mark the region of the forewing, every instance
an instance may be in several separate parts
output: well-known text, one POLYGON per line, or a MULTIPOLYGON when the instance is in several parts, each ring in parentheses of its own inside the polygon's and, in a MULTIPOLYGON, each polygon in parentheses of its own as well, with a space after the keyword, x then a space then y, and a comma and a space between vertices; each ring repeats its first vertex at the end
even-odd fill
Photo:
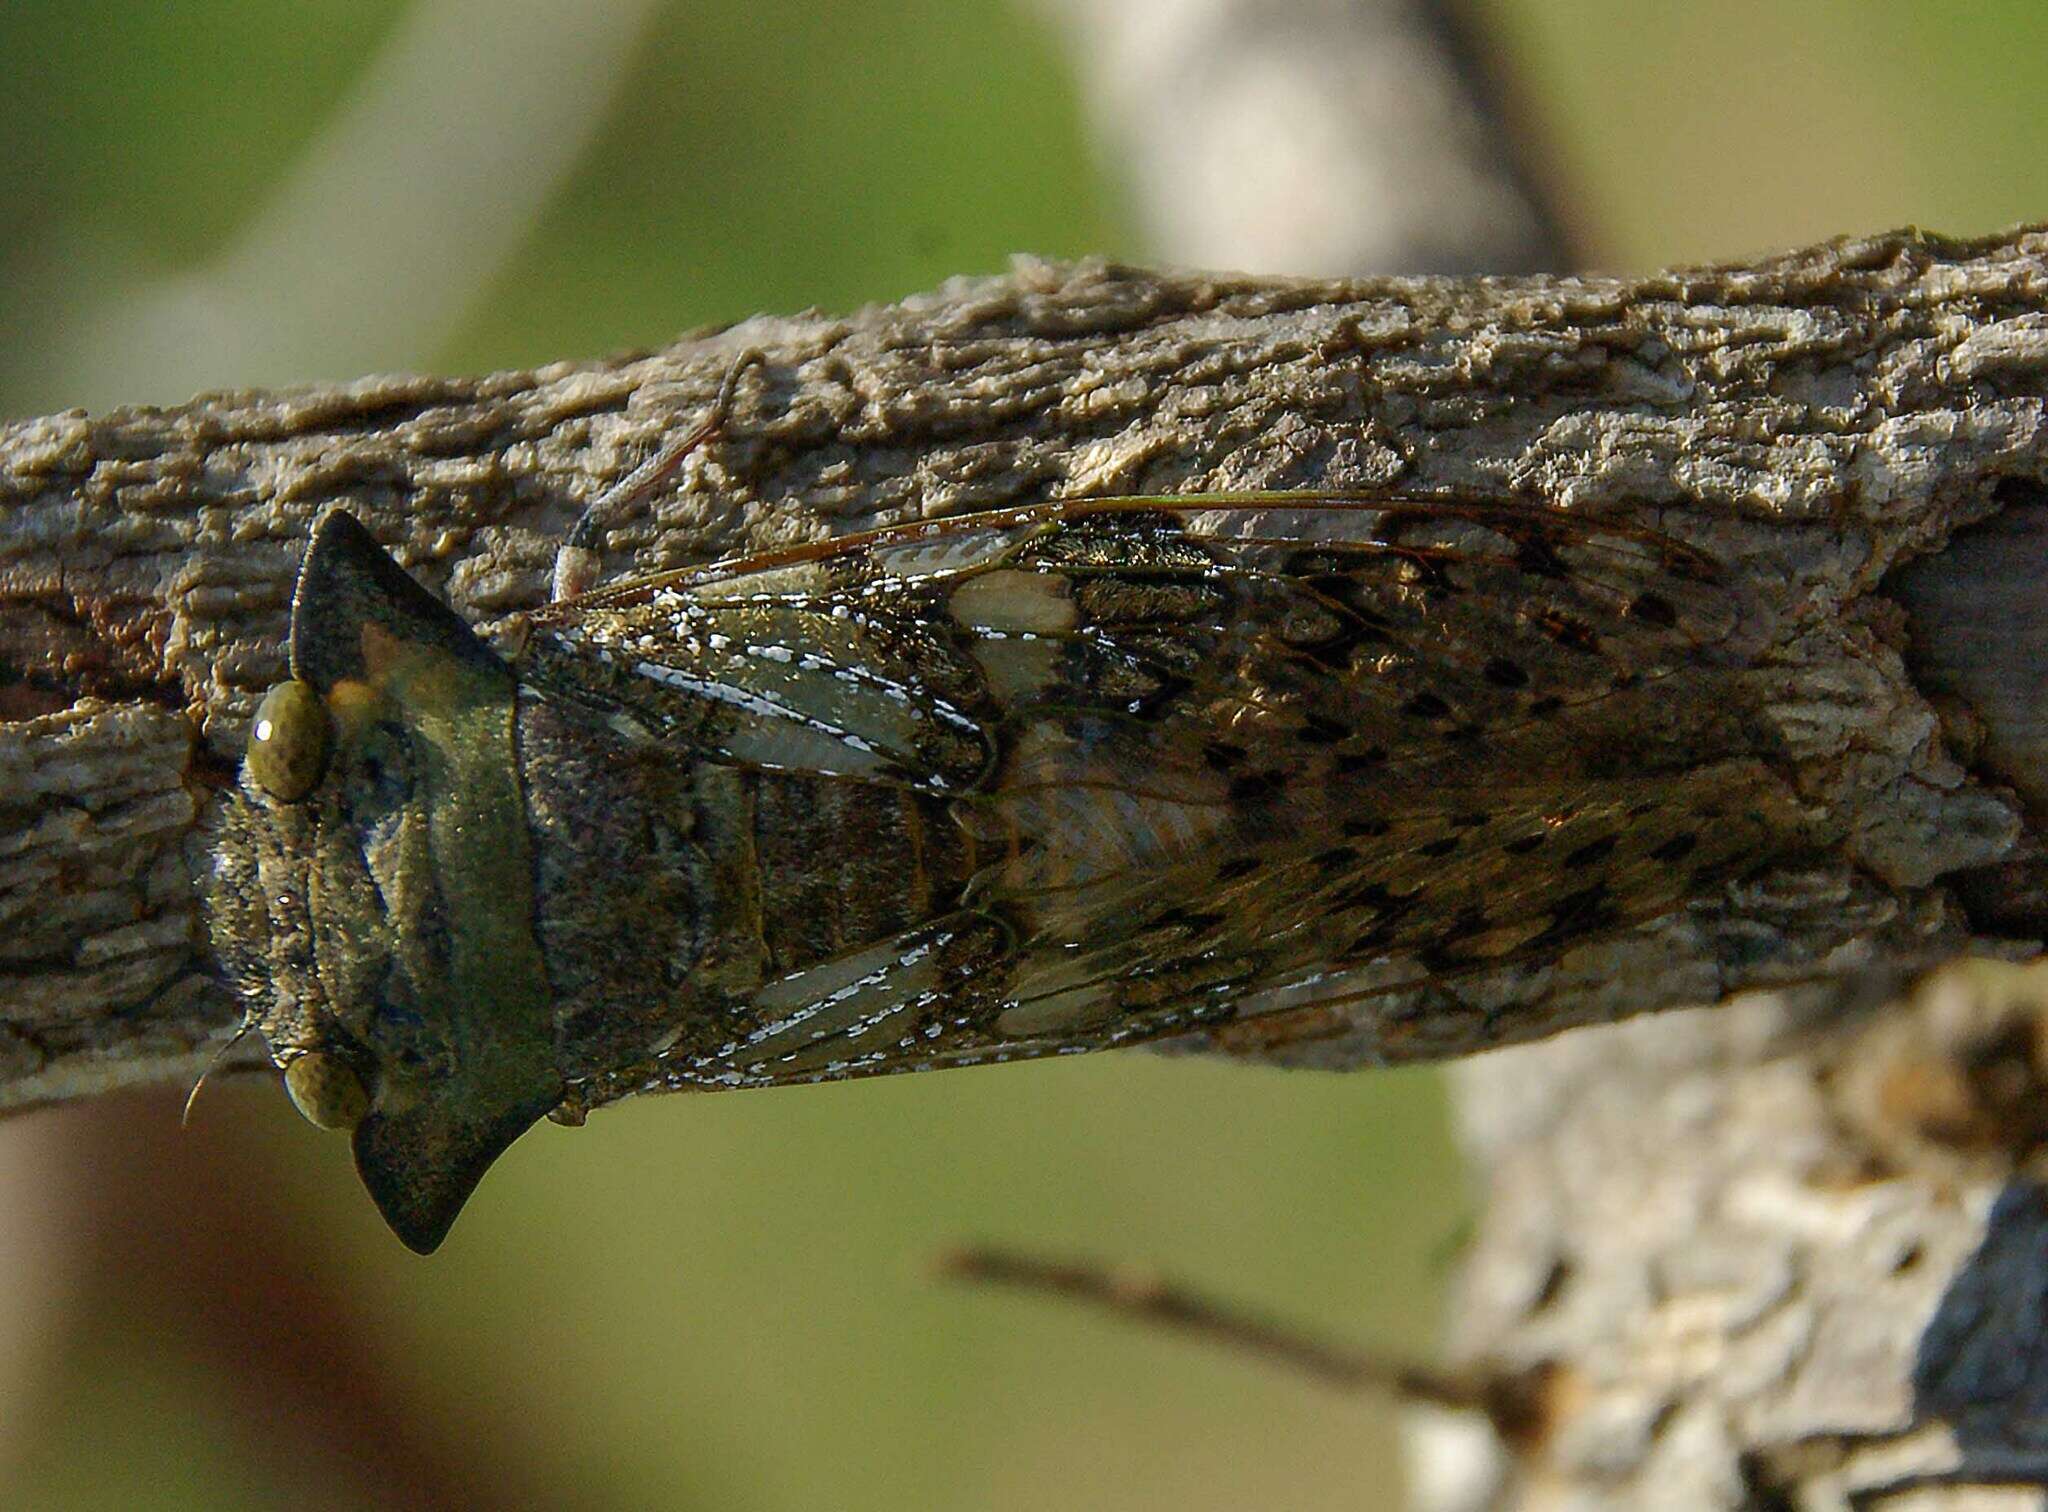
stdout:
POLYGON ((1457 758, 1457 745, 1508 732, 1696 662, 1738 622, 1736 601, 1706 557, 1664 537, 1529 507, 1460 498, 1364 500, 1326 494, 1079 500, 889 531, 625 585, 538 614, 524 669, 545 688, 568 695, 598 687, 603 705, 646 734, 746 765, 900 783, 951 794, 988 786, 1010 743, 1041 715, 1123 722, 1113 757, 1169 770, 1236 765, 1238 778, 1457 758))
MULTIPOLYGON (((570 602, 535 618, 521 671, 543 693, 592 703, 625 732, 740 766, 894 784, 934 793, 963 793, 984 784, 994 769, 1002 710, 988 699, 984 678, 930 580, 892 575, 886 552, 850 543, 845 550, 817 561, 730 565, 701 580, 685 576, 636 584, 570 602)), ((972 576, 971 565, 946 576, 972 576)))
POLYGON ((1402 982, 1558 954, 1575 942, 1667 912, 1798 843, 1799 814, 1780 784, 1755 762, 1674 763, 1642 731, 1670 717, 1657 685, 1730 661, 1747 605, 1707 557, 1660 535, 1495 499, 1264 495, 1080 501, 898 530, 635 585, 565 606, 542 624, 543 656, 608 657, 626 722, 722 760, 944 794, 983 858, 945 921, 765 988, 759 1027, 678 1079, 789 1080, 1084 1049, 1177 1033, 1366 967, 1402 982))

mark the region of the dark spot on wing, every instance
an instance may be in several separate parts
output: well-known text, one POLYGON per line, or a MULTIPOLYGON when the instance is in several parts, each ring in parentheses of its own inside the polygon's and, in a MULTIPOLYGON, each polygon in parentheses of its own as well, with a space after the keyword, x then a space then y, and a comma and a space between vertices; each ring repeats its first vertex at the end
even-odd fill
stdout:
POLYGON ((1536 617, 1537 627, 1555 643, 1564 649, 1580 653, 1592 653, 1598 648, 1598 636, 1590 625, 1558 610, 1547 610, 1536 617))
POLYGON ((1646 593, 1633 600, 1627 611, 1632 617, 1662 628, 1675 627, 1677 620, 1676 610, 1668 600, 1653 593, 1646 593))
POLYGON ((1470 939, 1485 928, 1487 921, 1484 909, 1475 904, 1464 907, 1437 940, 1430 942, 1417 951, 1418 959, 1433 972, 1447 972, 1470 964, 1472 957, 1464 947, 1470 939))
POLYGON ((1518 664, 1506 658, 1496 657, 1487 662, 1482 672, 1487 681, 1498 687, 1512 690, 1527 687, 1530 681, 1528 673, 1518 664))
POLYGON ((1592 865, 1605 860, 1612 855, 1618 843, 1616 836, 1607 835, 1583 845, 1568 853, 1564 859, 1564 865, 1570 868, 1577 868, 1592 865))
POLYGON ((1604 881, 1565 896, 1553 907, 1551 922, 1530 944, 1540 947, 1568 941, 1601 927, 1611 920, 1614 910, 1604 881))
POLYGON ((1349 607, 1358 618, 1367 623, 1385 623, 1375 615, 1368 617, 1370 613, 1350 604, 1354 583, 1353 579, 1346 574, 1321 571, 1314 571, 1304 576, 1303 583, 1308 590, 1334 604, 1349 607))
POLYGON ((1340 910, 1369 909, 1382 915, 1397 916, 1413 907, 1419 894, 1395 895, 1383 884, 1373 880, 1355 884, 1339 893, 1331 901, 1333 907, 1340 910))
POLYGON ((1698 838, 1694 833, 1683 833, 1665 841, 1650 852, 1652 859, 1667 864, 1675 864, 1691 854, 1697 848, 1698 838))
POLYGON ((1339 954, 1339 961, 1352 962, 1380 953, 1391 936, 1391 931, 1381 926, 1376 925, 1353 939, 1339 954))
POLYGON ((1519 541, 1515 555, 1516 565, 1523 571, 1535 576, 1553 580, 1561 580, 1569 576, 1569 570, 1547 541, 1539 536, 1528 536, 1519 541))
POLYGON ((1247 803, 1271 797, 1283 791, 1286 784, 1285 776, 1278 772, 1248 773, 1232 778, 1227 794, 1232 802, 1247 803))

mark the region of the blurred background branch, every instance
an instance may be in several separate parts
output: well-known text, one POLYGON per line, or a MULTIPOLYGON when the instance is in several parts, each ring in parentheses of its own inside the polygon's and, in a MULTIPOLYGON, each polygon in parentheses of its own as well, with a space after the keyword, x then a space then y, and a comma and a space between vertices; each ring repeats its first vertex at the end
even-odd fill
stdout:
POLYGON ((1064 29, 1107 169, 1130 191, 1147 242, 1168 260, 1188 266, 1269 269, 1337 276, 1373 273, 1506 273, 1552 271, 1571 265, 1559 219, 1532 176, 1544 159, 1534 148, 1535 128, 1509 84, 1513 71, 1460 7, 1417 0, 1200 0, 1035 0, 1064 29))
POLYGON ((503 273, 588 151, 611 111, 660 0, 600 0, 573 6, 554 0, 417 0, 406 9, 262 203, 213 254, 190 268, 146 281, 61 328, 45 347, 45 381, 99 408, 147 397, 182 398, 200 386, 275 384, 316 372, 351 374, 387 363, 393 350, 441 347, 503 273))

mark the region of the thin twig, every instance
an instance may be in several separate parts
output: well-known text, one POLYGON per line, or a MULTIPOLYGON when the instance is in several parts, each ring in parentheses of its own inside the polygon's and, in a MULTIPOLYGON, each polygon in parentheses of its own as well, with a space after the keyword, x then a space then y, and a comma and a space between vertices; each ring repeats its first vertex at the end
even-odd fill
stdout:
POLYGON ((1135 1320, 1192 1335, 1303 1373, 1343 1391, 1383 1390, 1404 1401, 1484 1414, 1504 1441, 1525 1447, 1551 1419, 1559 1373, 1547 1363, 1513 1369, 1484 1364, 1458 1370, 1445 1370, 1311 1335, 1245 1312, 1141 1268, 1048 1259, 993 1246, 965 1246, 936 1256, 932 1270, 938 1277, 1011 1286, 1090 1303, 1135 1320))

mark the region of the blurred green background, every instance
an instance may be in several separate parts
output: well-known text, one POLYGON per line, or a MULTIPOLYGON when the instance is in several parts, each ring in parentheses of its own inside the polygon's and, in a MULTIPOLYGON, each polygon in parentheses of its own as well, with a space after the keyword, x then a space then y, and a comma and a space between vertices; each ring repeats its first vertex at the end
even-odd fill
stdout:
MULTIPOLYGON (((268 1085, 211 1087, 182 1137, 174 1097, 127 1099, 0 1124, 0 1247, 18 1312, 0 1339, 0 1507, 365 1507, 399 1502, 376 1467, 438 1464, 456 1504, 747 1509, 1396 1507, 1400 1500, 1392 1414, 1223 1354, 1040 1301, 936 1285, 921 1268, 934 1248, 967 1237, 1145 1263, 1329 1333, 1423 1350, 1468 1207, 1435 1080, 1418 1073, 1329 1078, 1129 1054, 836 1087, 629 1103, 575 1133, 544 1126, 494 1172, 440 1256, 420 1262, 382 1231, 337 1142, 315 1134, 268 1085)), ((655 344, 706 321, 896 297, 1028 252, 1143 257, 1107 144, 1092 146, 1053 30, 1039 14, 994 0, 217 0, 7 0, 0 21, 0 414, 179 400, 198 389, 347 377, 374 369, 482 370, 655 344)), ((1902 222, 1973 233, 2048 214, 2047 12, 2030 0, 1943 9, 1899 3, 1641 5, 1574 0, 1482 0, 1473 10, 1502 48, 1545 175, 1596 263, 1620 270, 1724 257, 1902 222)))

